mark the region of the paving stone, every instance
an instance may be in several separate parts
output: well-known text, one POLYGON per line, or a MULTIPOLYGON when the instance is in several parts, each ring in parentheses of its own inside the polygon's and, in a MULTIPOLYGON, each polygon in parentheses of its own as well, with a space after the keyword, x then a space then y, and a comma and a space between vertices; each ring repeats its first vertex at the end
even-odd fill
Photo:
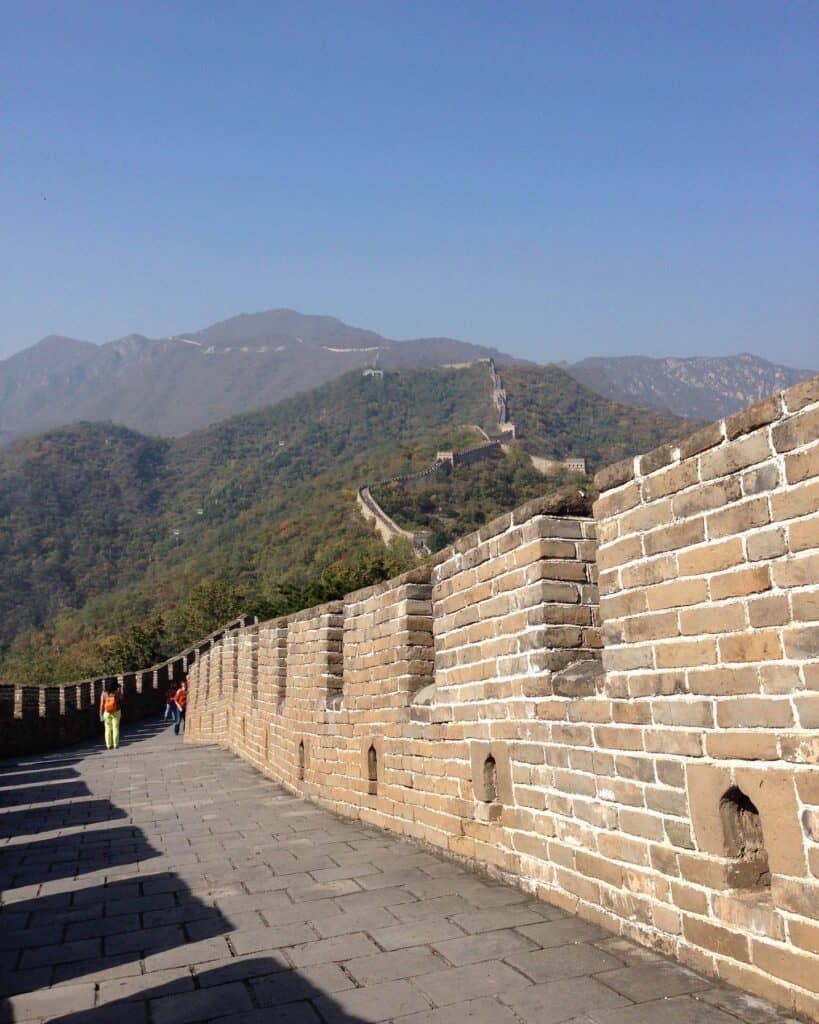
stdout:
POLYGON ((528 925, 542 922, 542 917, 534 910, 524 907, 492 908, 494 909, 476 910, 457 914, 450 919, 467 933, 479 933, 528 925))
POLYGON ((570 943, 591 942, 597 939, 603 939, 607 937, 603 930, 594 925, 577 918, 567 918, 563 920, 548 921, 540 924, 525 926, 518 929, 521 934, 531 939, 538 945, 544 948, 564 945, 570 943))
POLYGON ((243 984, 239 983, 228 984, 186 993, 169 995, 156 999, 150 1000, 150 1013, 153 1024, 192 1024, 196 1022, 210 1020, 214 1017, 232 1015, 253 1009, 249 996, 243 984))
POLYGON ((381 951, 371 939, 361 932, 320 940, 296 947, 288 952, 295 966, 306 966, 314 964, 340 962, 358 957, 373 955, 381 951))
POLYGON ((41 1018, 54 1018, 64 1013, 87 1012, 95 1005, 95 987, 93 983, 81 983, 10 996, 6 1006, 0 1009, 0 1021, 22 1021, 41 1018))
POLYGON ((362 931, 366 932, 391 926, 396 923, 396 919, 387 909, 375 907, 347 913, 337 913, 327 917, 318 917, 312 921, 312 925, 322 938, 327 938, 362 931))
POLYGON ((246 981, 252 979, 266 977, 280 972, 293 970, 280 952, 261 956, 250 954, 201 963, 192 968, 192 975, 196 980, 199 987, 210 987, 232 981, 246 981))
POLYGON ((118 1000, 129 1001, 141 999, 145 1000, 161 986, 165 995, 194 990, 193 976, 187 968, 175 968, 167 970, 153 972, 149 975, 138 975, 120 979, 105 981, 99 984, 98 1002, 107 1003, 118 1000))
POLYGON ((176 967, 186 967, 210 961, 223 959, 231 953, 224 936, 180 945, 174 948, 148 956, 144 958, 144 965, 146 973, 176 967))
POLYGON ((413 983, 427 994, 436 1006, 443 1006, 461 1001, 466 997, 473 999, 485 996, 497 996, 509 991, 529 986, 531 982, 507 965, 498 961, 491 961, 483 963, 446 969, 416 978, 413 983))
POLYGON ((100 940, 89 939, 62 943, 55 945, 38 947, 24 950, 20 962, 20 969, 86 960, 96 961, 100 958, 102 951, 102 944, 100 940))
POLYGON ((442 918, 431 918, 376 930, 372 934, 373 939, 386 950, 393 950, 412 946, 425 945, 450 939, 463 937, 461 930, 449 921, 442 918))
MULTIPOLYGON (((628 1000, 593 978, 587 977, 574 977, 568 980, 535 985, 515 993, 503 995, 502 999, 525 1024, 558 1024, 592 1011, 612 1009, 629 1004, 628 1000)), ((654 1024, 665 1024, 659 1017, 654 1024)))
POLYGON ((578 943, 565 948, 561 947, 552 947, 525 953, 519 953, 503 958, 511 965, 536 982, 545 982, 614 970, 621 965, 615 958, 594 946, 578 943))
POLYGON ((395 905, 391 911, 399 920, 408 922, 437 917, 451 917, 457 924, 457 919, 453 915, 465 914, 470 911, 474 913, 482 913, 473 910, 472 905, 460 896, 456 895, 447 895, 429 899, 395 905))
POLYGON ((629 967, 606 972, 600 975, 599 980, 611 988, 625 996, 633 1002, 643 1002, 656 999, 687 994, 711 987, 713 983, 680 965, 664 962, 629 967))
POLYGON ((413 977, 439 970, 446 965, 440 959, 428 950, 418 947, 345 961, 345 970, 364 986, 413 977))
POLYGON ((406 981, 395 981, 362 989, 352 989, 337 993, 332 996, 320 995, 314 1001, 321 1017, 329 1024, 343 1024, 379 1022, 398 1018, 430 1006, 429 1002, 418 989, 406 981))
POLYGON ((318 938, 316 931, 307 924, 291 924, 278 927, 259 928, 252 931, 238 931, 230 933, 230 943, 237 954, 245 954, 308 943, 318 938))
POLYGON ((330 994, 352 988, 354 984, 348 975, 336 964, 321 964, 281 972, 262 979, 251 980, 250 985, 254 999, 258 1005, 277 1007, 286 1003, 315 998, 321 993, 330 994))
POLYGON ((737 1019, 706 1003, 700 1002, 688 996, 648 1002, 612 1010, 593 1010, 590 1015, 595 1024, 735 1024, 737 1019))
POLYGON ((185 934, 180 926, 167 926, 161 928, 139 929, 130 933, 107 936, 104 940, 105 954, 110 955, 133 951, 141 951, 147 953, 162 949, 171 949, 177 947, 185 942, 185 934))
POLYGON ((494 959, 504 959, 517 950, 535 949, 535 943, 516 932, 507 929, 478 934, 447 941, 434 943, 432 947, 445 957, 452 965, 459 966, 494 959))
POLYGON ((518 1018, 508 1009, 492 998, 472 1000, 414 1014, 401 1018, 399 1024, 519 1024, 518 1018))

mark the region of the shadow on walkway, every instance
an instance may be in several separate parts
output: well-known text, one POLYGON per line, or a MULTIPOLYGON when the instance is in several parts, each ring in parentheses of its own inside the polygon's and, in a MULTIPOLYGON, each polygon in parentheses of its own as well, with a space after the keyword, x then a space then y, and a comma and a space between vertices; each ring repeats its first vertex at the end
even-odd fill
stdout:
MULTIPOLYGON (((0 861, 0 1024, 12 1021, 56 1021, 75 1024, 89 1020, 161 1024, 186 1021, 227 1020, 247 1024, 274 1019, 282 1024, 318 1024, 317 1005, 327 1021, 357 1023, 361 1018, 346 1015, 330 994, 294 968, 283 953, 238 956, 228 940, 235 921, 194 892, 177 870, 150 871, 155 860, 160 868, 178 856, 204 868, 195 847, 197 829, 189 829, 190 842, 173 844, 171 835, 164 850, 157 848, 136 823, 108 827, 104 824, 132 818, 135 810, 160 822, 173 817, 161 803, 153 813, 150 800, 136 802, 134 790, 151 790, 154 766, 127 793, 126 808, 118 805, 115 797, 94 797, 100 783, 116 775, 112 790, 129 778, 128 755, 151 758, 150 743, 170 726, 155 720, 124 729, 120 750, 109 753, 89 743, 68 753, 0 762, 0 861), (28 838, 53 829, 58 835, 33 841, 28 838)), ((175 756, 173 751, 155 766, 158 783, 175 756)), ((214 834, 203 825, 198 833, 211 842, 214 834)))

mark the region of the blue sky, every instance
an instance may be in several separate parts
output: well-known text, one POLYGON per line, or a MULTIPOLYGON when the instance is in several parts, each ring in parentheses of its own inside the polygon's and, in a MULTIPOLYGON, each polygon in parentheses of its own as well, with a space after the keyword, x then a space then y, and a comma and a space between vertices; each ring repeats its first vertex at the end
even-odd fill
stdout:
POLYGON ((812 2, 448 2, 263 2, 83 3, 0 0, 0 119, 0 357, 55 331, 99 342, 135 331, 155 336, 191 330, 239 312, 283 306, 333 315, 397 338, 439 334, 466 338, 542 361, 598 354, 725 354, 745 350, 792 364, 819 367, 817 335, 817 5, 812 2))

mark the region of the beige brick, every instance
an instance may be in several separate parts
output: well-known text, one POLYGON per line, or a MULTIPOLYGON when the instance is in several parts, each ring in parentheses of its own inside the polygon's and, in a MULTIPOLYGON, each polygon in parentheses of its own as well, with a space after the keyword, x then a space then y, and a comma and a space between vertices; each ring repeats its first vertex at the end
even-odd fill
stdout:
POLYGON ((793 716, 789 701, 766 698, 735 698, 717 703, 717 725, 722 728, 777 728, 793 726, 793 716))
POLYGON ((771 495, 772 517, 774 521, 782 521, 801 516, 813 514, 819 507, 819 480, 815 480, 784 492, 771 495))
POLYGON ((623 588, 644 587, 670 580, 677 576, 677 567, 675 558, 671 555, 665 555, 655 558, 624 567, 621 572, 623 588))
POLYGON ((643 481, 643 500, 648 501, 653 501, 671 494, 675 494, 698 482, 698 470, 695 460, 689 460, 665 469, 651 476, 643 481))
POLYGON ((819 514, 809 519, 800 521, 791 524, 788 531, 790 550, 796 552, 819 547, 819 514))
POLYGON ((702 607, 685 609, 679 613, 680 631, 683 635, 690 635, 731 632, 744 629, 746 625, 744 606, 739 602, 722 605, 710 605, 702 607))
POLYGON ((784 530, 779 527, 753 534, 746 538, 746 545, 747 557, 750 562, 776 558, 786 553, 787 547, 784 530))
POLYGON ((707 640, 687 641, 681 640, 676 642, 664 643, 657 646, 655 654, 657 668, 668 668, 714 664, 717 659, 717 649, 715 640, 707 640))
POLYGON ((751 626, 757 628, 767 626, 782 625, 790 620, 790 609, 787 596, 778 594, 765 596, 749 601, 748 606, 749 621, 751 626))
POLYGON ((809 592, 795 593, 791 594, 791 602, 793 617, 794 621, 812 621, 819 620, 819 590, 809 592))
POLYGON ((647 593, 648 606, 651 611, 664 610, 676 607, 683 607, 705 602, 708 598, 708 588, 706 582, 701 579, 687 579, 670 582, 651 588, 647 593))
POLYGON ((759 681, 757 672, 754 668, 746 667, 721 667, 688 671, 688 689, 693 694, 723 696, 755 693, 759 691, 759 681))
POLYGON ((674 497, 672 501, 672 513, 677 518, 687 518, 698 513, 724 507, 741 498, 742 493, 739 481, 735 478, 708 482, 674 497))
POLYGON ((819 958, 780 946, 770 944, 754 939, 752 943, 752 956, 754 965, 772 975, 812 992, 819 992, 819 958))
POLYGON ((711 573, 737 565, 744 561, 742 542, 738 537, 715 544, 709 544, 679 553, 678 560, 679 572, 681 576, 691 576, 711 573))
POLYGON ((648 640, 671 637, 679 635, 680 631, 677 611, 655 613, 653 614, 639 615, 626 620, 623 624, 623 631, 625 639, 630 643, 648 640))
POLYGON ((711 578, 710 583, 711 596, 713 600, 721 600, 733 597, 743 596, 768 590, 771 586, 771 572, 768 566, 759 566, 751 568, 735 570, 719 574, 711 578))
POLYGON ((799 383, 782 393, 788 411, 793 413, 809 405, 819 401, 819 376, 815 376, 807 380, 799 383))
POLYGON ((723 510, 714 512, 707 516, 708 537, 715 538, 724 537, 744 532, 753 528, 767 525, 770 520, 767 497, 758 497, 723 510))
POLYGON ((765 760, 775 760, 778 756, 777 736, 770 734, 740 731, 727 732, 710 734, 706 737, 706 750, 709 756, 718 759, 765 760))
POLYGON ((811 658, 819 658, 819 625, 814 626, 799 626, 783 631, 783 636, 785 651, 788 658, 798 659, 811 658))
POLYGON ((701 479, 704 481, 727 475, 757 463, 766 461, 772 454, 768 439, 764 432, 759 432, 737 441, 730 442, 700 456, 700 465, 701 479))
POLYGON ((732 635, 720 637, 719 642, 720 659, 726 663, 767 661, 779 659, 782 655, 782 646, 778 632, 771 630, 759 630, 749 633, 732 635))
POLYGON ((694 917, 690 917, 686 915, 683 919, 683 934, 689 942, 735 960, 746 962, 750 961, 749 943, 748 938, 733 931, 694 917))
POLYGON ((784 589, 795 587, 815 585, 819 579, 819 553, 803 556, 772 564, 772 575, 775 585, 784 589))
POLYGON ((686 460, 695 455, 721 444, 723 440, 722 423, 718 422, 709 425, 684 440, 680 444, 680 454, 682 460, 686 460))
POLYGON ((705 541, 705 528, 704 521, 702 517, 669 526, 666 526, 648 533, 644 537, 643 542, 646 554, 651 555, 687 547, 705 541))
POLYGON ((785 419, 772 430, 772 437, 774 446, 778 452, 787 452, 815 441, 819 435, 819 407, 785 419))
POLYGON ((640 502, 640 489, 637 481, 632 481, 614 490, 606 491, 596 502, 593 508, 595 519, 603 520, 632 508, 640 502))
POLYGON ((779 418, 782 412, 782 407, 779 395, 774 395, 759 402, 730 416, 725 419, 725 432, 728 440, 732 440, 742 435, 772 423, 779 418))
POLYGON ((816 477, 819 473, 819 443, 808 450, 791 454, 786 456, 785 463, 786 478, 789 484, 795 484, 816 477))

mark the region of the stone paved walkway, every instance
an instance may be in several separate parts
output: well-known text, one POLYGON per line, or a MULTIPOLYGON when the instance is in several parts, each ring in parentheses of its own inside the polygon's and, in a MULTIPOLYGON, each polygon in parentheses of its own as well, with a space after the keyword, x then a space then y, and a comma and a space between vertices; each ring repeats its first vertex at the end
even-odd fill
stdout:
POLYGON ((93 744, 39 757, 0 762, 0 963, 0 1021, 37 1020, 128 1024, 212 1021, 283 1024, 393 1021, 410 1024, 766 1024, 788 1020, 767 1004, 730 990, 508 887, 490 881, 395 837, 343 820, 291 796, 218 747, 185 748, 168 729, 154 722, 124 729, 124 746, 114 753, 93 744))

